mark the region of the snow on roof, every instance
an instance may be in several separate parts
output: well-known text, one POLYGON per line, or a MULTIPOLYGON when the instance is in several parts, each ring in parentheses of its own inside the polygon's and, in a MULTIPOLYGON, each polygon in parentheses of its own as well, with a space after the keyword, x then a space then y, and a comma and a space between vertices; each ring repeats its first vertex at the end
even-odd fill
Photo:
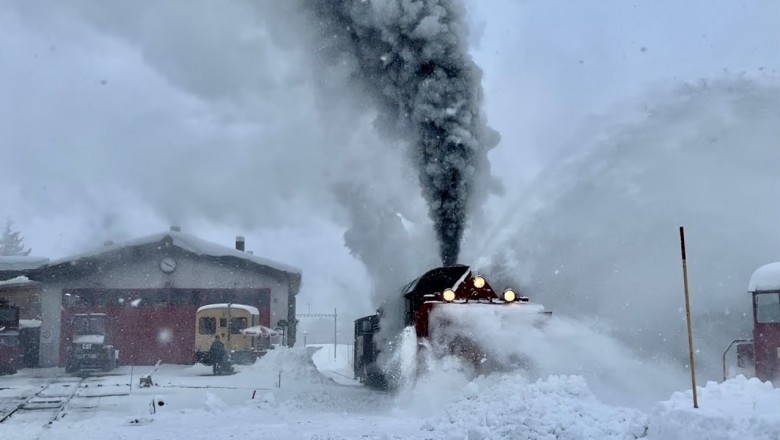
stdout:
POLYGON ((259 315, 259 311, 256 307, 247 305, 239 304, 218 303, 216 304, 212 304, 206 305, 199 307, 197 311, 198 313, 204 310, 215 309, 227 308, 229 306, 234 309, 239 309, 244 310, 254 315, 259 315))
POLYGON ((750 279, 748 290, 750 292, 759 291, 780 290, 780 262, 773 262, 765 265, 755 270, 750 279))
POLYGON ((49 259, 45 257, 29 256, 0 256, 0 271, 18 271, 36 269, 48 263, 49 259))
POLYGON ((17 276, 17 277, 9 279, 9 280, 0 281, 0 286, 5 285, 9 285, 24 284, 35 283, 25 276, 17 276))
POLYGON ((166 231, 122 242, 106 245, 78 255, 71 256, 51 262, 50 267, 65 263, 69 263, 84 258, 93 257, 123 248, 144 245, 162 241, 166 237, 171 237, 172 245, 195 254, 216 257, 230 256, 250 261, 256 264, 287 273, 301 275, 301 269, 261 257, 229 247, 206 241, 191 234, 175 231, 166 231))

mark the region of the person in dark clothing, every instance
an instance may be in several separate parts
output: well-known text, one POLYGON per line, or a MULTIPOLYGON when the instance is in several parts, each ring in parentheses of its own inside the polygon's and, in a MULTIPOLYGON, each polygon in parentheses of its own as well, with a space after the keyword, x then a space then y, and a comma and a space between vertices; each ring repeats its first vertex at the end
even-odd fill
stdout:
POLYGON ((215 339, 210 348, 209 351, 213 367, 213 373, 218 374, 222 371, 227 369, 225 365, 225 346, 220 340, 220 336, 215 336, 215 339))

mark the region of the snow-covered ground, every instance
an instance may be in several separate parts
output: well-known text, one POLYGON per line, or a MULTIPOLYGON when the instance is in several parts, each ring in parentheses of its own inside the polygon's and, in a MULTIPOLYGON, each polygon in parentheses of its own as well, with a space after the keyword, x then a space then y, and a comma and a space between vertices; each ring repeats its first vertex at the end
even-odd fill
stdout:
POLYGON ((152 368, 133 367, 133 385, 131 390, 130 367, 123 367, 108 375, 86 379, 76 390, 78 378, 65 377, 61 369, 22 370, 18 375, 0 377, 0 402, 5 408, 56 380, 61 394, 76 393, 56 422, 46 424, 52 415, 45 410, 18 412, 0 425, 1 439, 146 439, 328 439, 689 439, 777 439, 780 433, 780 392, 767 383, 739 376, 720 384, 710 382, 698 388, 699 409, 693 409, 690 389, 673 393, 668 399, 655 404, 649 411, 606 404, 594 396, 585 377, 576 375, 554 375, 531 380, 519 372, 493 374, 469 380, 453 364, 442 361, 432 373, 396 395, 365 389, 350 378, 351 346, 341 345, 334 360, 333 346, 275 350, 251 366, 238 366, 236 375, 213 377, 208 367, 164 365, 153 375, 155 387, 137 388, 138 377, 152 368))

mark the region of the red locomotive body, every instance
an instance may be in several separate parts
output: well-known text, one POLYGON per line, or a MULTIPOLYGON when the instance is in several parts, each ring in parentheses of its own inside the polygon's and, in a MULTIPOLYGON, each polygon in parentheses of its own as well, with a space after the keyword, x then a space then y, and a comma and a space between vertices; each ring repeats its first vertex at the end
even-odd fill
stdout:
POLYGON ((19 308, 11 305, 4 301, 0 301, 0 374, 14 374, 23 364, 23 356, 19 336, 19 308))

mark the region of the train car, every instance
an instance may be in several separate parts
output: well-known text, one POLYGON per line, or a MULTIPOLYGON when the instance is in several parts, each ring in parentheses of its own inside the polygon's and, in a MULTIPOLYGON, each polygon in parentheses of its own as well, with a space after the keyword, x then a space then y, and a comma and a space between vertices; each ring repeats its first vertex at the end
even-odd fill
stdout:
POLYGON ((252 364, 262 352, 256 339, 252 335, 246 334, 243 330, 259 325, 259 310, 253 306, 229 303, 203 305, 197 310, 195 331, 196 351, 195 358, 197 362, 207 365, 213 365, 209 350, 217 335, 224 344, 229 364, 252 364))
POLYGON ((23 357, 22 348, 20 342, 19 307, 13 306, 6 301, 0 299, 0 375, 5 374, 14 374, 23 366, 23 357))
POLYGON ((353 366, 355 377, 368 386, 385 389, 393 389, 397 373, 388 370, 387 361, 392 355, 382 351, 394 351, 399 345, 398 341, 387 344, 389 333, 397 333, 399 329, 389 330, 384 326, 400 317, 392 315, 404 314, 401 319, 404 328, 413 329, 419 351, 424 350, 432 351, 433 356, 456 355, 472 364, 477 369, 485 368, 487 356, 478 339, 473 337, 473 329, 464 324, 482 319, 492 319, 499 310, 513 314, 523 309, 522 315, 533 316, 531 322, 539 316, 550 316, 539 306, 530 306, 528 299, 509 288, 499 293, 495 291, 483 276, 474 274, 469 266, 456 265, 432 269, 402 288, 403 305, 400 311, 386 305, 380 308, 377 314, 364 317, 355 321, 354 359, 353 366))
POLYGON ((748 291, 752 298, 752 317, 753 325, 752 338, 734 339, 723 353, 723 369, 724 381, 727 377, 727 357, 730 349, 736 346, 737 356, 737 366, 740 372, 758 378, 763 381, 775 381, 780 379, 780 262, 775 262, 760 267, 752 274, 748 287, 748 291))
POLYGON ((70 338, 71 342, 66 354, 66 373, 86 374, 96 372, 107 372, 116 368, 118 364, 119 352, 112 343, 111 331, 109 331, 110 323, 106 314, 102 313, 81 313, 74 315, 70 327, 73 331, 70 338))

